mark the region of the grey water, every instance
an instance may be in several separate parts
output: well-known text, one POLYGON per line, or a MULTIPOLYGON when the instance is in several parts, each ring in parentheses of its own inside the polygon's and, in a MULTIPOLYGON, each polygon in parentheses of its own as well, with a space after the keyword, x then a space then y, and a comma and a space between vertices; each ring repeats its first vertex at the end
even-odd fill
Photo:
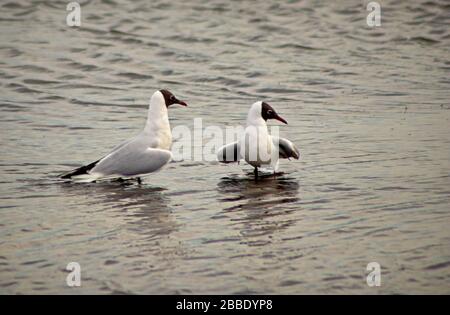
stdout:
POLYGON ((0 294, 110 294, 114 293, 191 294, 377 294, 450 293, 450 5, 448 1, 381 1, 381 27, 368 27, 366 1, 140 1, 98 0, 81 2, 81 27, 69 27, 66 23, 68 1, 2 1, 0 5, 0 146, 0 294), (204 127, 243 125, 250 104, 261 99, 271 104, 290 124, 280 126, 280 135, 293 141, 301 151, 300 161, 281 161, 282 176, 253 181, 249 165, 232 166, 186 159, 169 165, 164 171, 146 177, 142 185, 109 182, 82 184, 59 181, 57 175, 77 166, 94 161, 122 141, 136 134, 144 126, 150 94, 163 87, 190 103, 188 108, 170 108, 171 127, 184 125, 193 128, 194 118, 202 118, 204 127), (67 263, 78 262, 81 267, 81 287, 67 287, 67 263), (369 287, 366 281, 370 261, 381 265, 381 287, 369 287))

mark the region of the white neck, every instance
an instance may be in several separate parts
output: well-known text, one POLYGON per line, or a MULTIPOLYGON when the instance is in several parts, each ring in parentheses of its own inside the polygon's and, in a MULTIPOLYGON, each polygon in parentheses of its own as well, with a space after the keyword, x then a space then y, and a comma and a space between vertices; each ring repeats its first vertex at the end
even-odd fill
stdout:
POLYGON ((158 148, 166 150, 170 150, 172 142, 172 136, 168 117, 168 113, 164 98, 161 92, 158 91, 153 94, 151 98, 148 112, 148 116, 147 121, 143 133, 148 140, 151 147, 158 148))
POLYGON ((247 126, 256 126, 267 127, 266 121, 262 118, 262 103, 260 100, 259 102, 255 102, 251 107, 248 113, 247 118, 247 126))
POLYGON ((170 126, 168 118, 168 113, 164 98, 161 92, 157 91, 151 96, 150 102, 147 121, 144 130, 152 133, 157 134, 160 129, 169 129, 170 131, 170 126))

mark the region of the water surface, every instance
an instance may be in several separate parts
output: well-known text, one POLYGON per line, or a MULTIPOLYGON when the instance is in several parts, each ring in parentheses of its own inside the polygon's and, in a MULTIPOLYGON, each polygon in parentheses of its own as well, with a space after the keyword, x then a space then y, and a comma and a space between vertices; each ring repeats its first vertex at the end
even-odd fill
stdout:
POLYGON ((141 1, 82 1, 82 26, 74 29, 65 25, 67 1, 2 1, 0 12, 0 110, 1 114, 0 207, 0 293, 68 294, 85 293, 225 294, 240 293, 350 293, 354 294, 427 293, 450 293, 450 179, 449 4, 445 1, 382 1, 382 27, 367 27, 365 1, 284 1, 280 2, 210 1, 141 1), (146 178, 143 185, 110 183, 84 184, 63 183, 55 179, 58 174, 98 158, 114 146, 137 133, 144 125, 148 101, 154 90, 165 87, 190 104, 188 108, 171 108, 171 126, 187 125, 192 128, 194 117, 202 117, 204 127, 242 124, 249 106, 257 100, 267 100, 290 124, 280 128, 281 134, 296 143, 303 155, 300 161, 280 163, 285 175, 256 182, 247 174, 252 168, 186 160, 170 164, 166 170, 146 178), (79 288, 66 287, 66 265, 73 260, 81 264, 83 285, 79 288), (382 287, 373 288, 366 286, 366 265, 375 260, 382 268, 382 287))

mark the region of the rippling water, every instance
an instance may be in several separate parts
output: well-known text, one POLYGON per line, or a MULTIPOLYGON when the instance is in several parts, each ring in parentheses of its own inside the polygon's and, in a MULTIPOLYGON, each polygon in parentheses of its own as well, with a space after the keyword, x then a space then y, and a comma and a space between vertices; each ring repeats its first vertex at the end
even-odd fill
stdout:
POLYGON ((1 114, 0 293, 360 293, 450 293, 450 121, 450 13, 449 1, 382 1, 382 27, 368 28, 365 1, 289 1, 285 2, 207 1, 81 1, 82 26, 74 29, 65 25, 67 1, 5 1, 0 4, 0 110, 1 114), (146 178, 143 186, 112 183, 82 184, 60 183, 55 176, 73 167, 93 160, 143 128, 149 97, 158 88, 167 88, 188 101, 191 107, 170 109, 171 124, 193 126, 193 118, 202 116, 204 125, 240 125, 253 101, 267 100, 290 124, 280 128, 281 134, 295 142, 302 152, 301 161, 282 161, 283 176, 255 182, 247 174, 252 168, 186 161, 171 164, 165 171, 146 178), (82 264, 82 287, 66 287, 66 265, 73 260, 82 264), (373 261, 381 263, 382 285, 376 289, 366 286, 367 264, 373 261))

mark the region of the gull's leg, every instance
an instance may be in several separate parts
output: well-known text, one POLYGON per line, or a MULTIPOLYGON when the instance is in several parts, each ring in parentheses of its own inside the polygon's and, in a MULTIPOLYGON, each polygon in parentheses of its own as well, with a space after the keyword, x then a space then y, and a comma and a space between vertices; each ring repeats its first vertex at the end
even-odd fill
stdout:
POLYGON ((137 181, 139 185, 142 184, 142 181, 140 177, 137 177, 137 181))
POLYGON ((255 167, 254 170, 255 180, 259 179, 258 178, 258 167, 255 167))

